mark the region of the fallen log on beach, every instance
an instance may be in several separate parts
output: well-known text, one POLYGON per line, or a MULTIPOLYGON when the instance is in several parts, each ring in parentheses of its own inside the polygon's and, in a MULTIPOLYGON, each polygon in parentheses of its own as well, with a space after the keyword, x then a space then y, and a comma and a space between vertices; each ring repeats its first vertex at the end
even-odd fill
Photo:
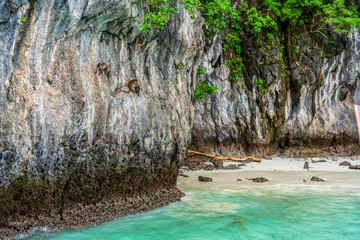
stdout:
POLYGON ((248 161, 261 162, 261 159, 249 156, 249 157, 244 158, 240 158, 222 157, 218 157, 214 155, 199 152, 195 151, 189 150, 187 152, 187 157, 190 157, 196 155, 200 155, 205 156, 211 158, 218 159, 224 161, 228 160, 233 161, 239 162, 242 161, 248 161))

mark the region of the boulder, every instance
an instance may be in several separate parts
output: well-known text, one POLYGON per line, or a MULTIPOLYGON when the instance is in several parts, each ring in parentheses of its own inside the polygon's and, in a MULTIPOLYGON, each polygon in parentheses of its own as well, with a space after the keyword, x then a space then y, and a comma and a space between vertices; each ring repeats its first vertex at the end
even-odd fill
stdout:
POLYGON ((351 163, 347 161, 344 161, 340 163, 339 166, 346 166, 350 167, 351 165, 351 163))
POLYGON ((198 176, 198 180, 201 182, 212 182, 212 179, 210 177, 198 176))
POLYGON ((213 159, 210 160, 211 164, 212 162, 213 164, 216 170, 217 169, 223 169, 223 162, 222 160, 213 158, 213 159))
POLYGON ((350 168, 348 169, 360 170, 360 165, 352 165, 348 167, 350 168))
POLYGON ((230 164, 230 165, 223 167, 223 169, 228 170, 230 170, 241 169, 241 168, 234 164, 230 164))
POLYGON ((214 170, 215 167, 212 165, 208 165, 204 167, 204 170, 210 171, 214 170))
POLYGON ((264 182, 269 181, 269 180, 263 177, 258 177, 254 178, 249 178, 249 180, 252 180, 254 182, 260 183, 264 182))
POLYGON ((322 182, 326 181, 318 177, 314 176, 311 178, 311 181, 322 182))

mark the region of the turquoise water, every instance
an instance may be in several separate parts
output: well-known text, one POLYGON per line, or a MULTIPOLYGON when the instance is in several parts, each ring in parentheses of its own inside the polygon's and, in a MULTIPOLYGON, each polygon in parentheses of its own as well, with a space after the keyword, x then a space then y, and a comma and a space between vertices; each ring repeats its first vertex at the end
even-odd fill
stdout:
POLYGON ((114 240, 181 239, 204 239, 208 240, 223 239, 324 239, 328 240, 351 239, 360 239, 360 188, 316 187, 275 186, 256 189, 246 189, 239 191, 187 191, 187 196, 180 202, 148 213, 125 217, 88 229, 76 231, 67 231, 51 233, 45 233, 28 238, 32 240, 46 239, 57 240, 114 240))

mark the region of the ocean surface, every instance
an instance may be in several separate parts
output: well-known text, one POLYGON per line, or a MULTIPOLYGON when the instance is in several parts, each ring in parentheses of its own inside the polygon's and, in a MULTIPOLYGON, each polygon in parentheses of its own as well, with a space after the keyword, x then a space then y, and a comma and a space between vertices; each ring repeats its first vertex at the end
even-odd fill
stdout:
POLYGON ((276 186, 270 186, 253 189, 249 188, 234 191, 230 190, 216 191, 185 191, 187 195, 182 202, 175 203, 163 208, 146 213, 125 217, 86 230, 50 232, 33 236, 27 239, 36 240, 44 239, 59 240, 144 240, 162 239, 166 240, 179 239, 204 239, 208 240, 233 239, 324 239, 328 240, 355 239, 360 239, 360 187, 327 187, 280 185, 276 186))

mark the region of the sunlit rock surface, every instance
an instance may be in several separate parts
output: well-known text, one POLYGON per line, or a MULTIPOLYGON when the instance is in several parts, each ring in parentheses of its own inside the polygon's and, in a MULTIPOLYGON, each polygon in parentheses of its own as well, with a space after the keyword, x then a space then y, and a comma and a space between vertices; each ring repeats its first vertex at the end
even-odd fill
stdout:
POLYGON ((180 198, 180 193, 175 188, 179 165, 190 142, 193 111, 191 97, 196 71, 193 66, 198 65, 200 60, 198 53, 201 48, 201 21, 192 21, 184 11, 160 33, 142 34, 138 27, 143 15, 141 1, 111 0, 72 0, 66 1, 36 0, 8 0, 0 2, 0 187, 0 226, 14 226, 18 218, 26 216, 32 221, 15 227, 20 231, 40 221, 47 222, 41 214, 63 222, 72 221, 79 225, 87 225, 106 220, 96 221, 97 214, 104 215, 111 212, 113 217, 159 207, 180 198), (110 202, 119 198, 118 207, 129 206, 122 212, 110 211, 117 208, 114 202, 95 213, 93 220, 78 217, 95 210, 87 207, 93 204, 110 202), (140 86, 139 93, 128 92, 127 83, 132 79, 137 79, 140 86), (127 205, 120 202, 137 194, 141 197, 127 205), (97 69, 98 63, 105 63, 110 68, 103 70, 97 69), (80 208, 71 212, 66 210, 80 208))

